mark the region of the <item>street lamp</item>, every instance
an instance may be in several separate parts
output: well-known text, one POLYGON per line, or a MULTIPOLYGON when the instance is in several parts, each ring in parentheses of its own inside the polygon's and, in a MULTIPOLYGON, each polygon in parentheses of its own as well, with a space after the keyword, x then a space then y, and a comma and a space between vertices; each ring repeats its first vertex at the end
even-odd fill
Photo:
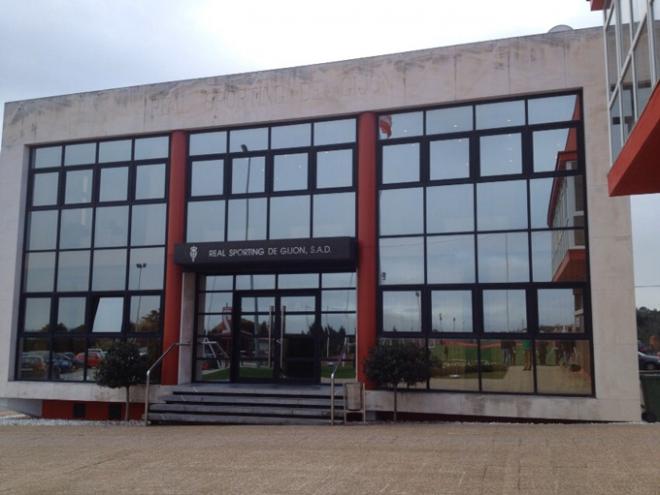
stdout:
MULTIPOLYGON (((138 279, 137 290, 139 291, 141 287, 141 274, 143 270, 147 265, 146 261, 142 263, 136 263, 136 267, 138 270, 138 279)), ((141 301, 141 296, 142 295, 138 294, 138 302, 136 318, 135 324, 137 332, 137 329, 140 317, 141 301)))

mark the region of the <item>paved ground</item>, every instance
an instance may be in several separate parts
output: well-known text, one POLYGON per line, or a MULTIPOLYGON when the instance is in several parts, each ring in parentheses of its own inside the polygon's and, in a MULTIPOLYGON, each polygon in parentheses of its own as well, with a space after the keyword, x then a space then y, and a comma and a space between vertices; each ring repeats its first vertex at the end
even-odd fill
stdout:
POLYGON ((0 494, 135 494, 415 494, 568 494, 575 495, 608 494, 617 495, 660 494, 660 425, 564 425, 446 424, 361 425, 340 427, 152 426, 0 426, 0 494))

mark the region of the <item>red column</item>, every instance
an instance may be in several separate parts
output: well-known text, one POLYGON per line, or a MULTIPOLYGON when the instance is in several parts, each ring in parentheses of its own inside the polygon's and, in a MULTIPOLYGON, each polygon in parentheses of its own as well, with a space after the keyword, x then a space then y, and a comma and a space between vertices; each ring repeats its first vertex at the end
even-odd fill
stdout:
MULTIPOLYGON (((187 134, 182 131, 173 131, 170 137, 170 166, 168 200, 165 299, 163 338, 163 352, 172 344, 179 341, 180 333, 182 274, 182 269, 174 261, 174 253, 175 245, 184 241, 187 146, 187 134)), ((178 349, 174 349, 164 360, 162 367, 161 383, 168 385, 178 384, 178 349)))
POLYGON ((364 370, 364 363, 369 351, 377 343, 377 255, 378 251, 377 236, 377 184, 376 139, 377 134, 376 115, 372 113, 362 113, 358 119, 358 171, 357 198, 358 220, 357 238, 358 246, 357 299, 357 374, 359 381, 366 381, 364 370))

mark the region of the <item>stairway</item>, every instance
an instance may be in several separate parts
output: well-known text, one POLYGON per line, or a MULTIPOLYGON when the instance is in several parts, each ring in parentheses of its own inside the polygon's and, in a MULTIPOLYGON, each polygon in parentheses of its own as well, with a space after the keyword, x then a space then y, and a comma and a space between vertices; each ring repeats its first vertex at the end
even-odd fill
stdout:
MULTIPOLYGON (((238 424, 317 425, 330 424, 331 410, 330 387, 322 385, 296 386, 281 385, 209 384, 188 384, 176 386, 170 395, 160 397, 158 401, 150 404, 148 418, 151 423, 162 424, 238 424)), ((335 389, 335 421, 343 419, 343 387, 339 385, 335 389)))

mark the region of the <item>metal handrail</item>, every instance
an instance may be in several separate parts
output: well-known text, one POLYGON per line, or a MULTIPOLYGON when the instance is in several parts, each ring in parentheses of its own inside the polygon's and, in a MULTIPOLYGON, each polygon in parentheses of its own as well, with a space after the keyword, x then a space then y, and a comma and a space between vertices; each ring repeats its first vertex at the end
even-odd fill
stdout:
POLYGON ((331 383, 331 425, 335 425, 335 380, 337 371, 339 367, 346 357, 348 345, 348 338, 345 338, 341 349, 339 358, 335 364, 332 372, 330 377, 331 383))
POLYGON ((182 346, 187 346, 191 344, 189 343, 176 342, 170 345, 166 351, 162 353, 160 357, 153 363, 146 373, 146 380, 144 406, 144 422, 145 426, 149 425, 148 415, 149 407, 149 399, 150 377, 151 373, 161 362, 174 348, 182 346))

